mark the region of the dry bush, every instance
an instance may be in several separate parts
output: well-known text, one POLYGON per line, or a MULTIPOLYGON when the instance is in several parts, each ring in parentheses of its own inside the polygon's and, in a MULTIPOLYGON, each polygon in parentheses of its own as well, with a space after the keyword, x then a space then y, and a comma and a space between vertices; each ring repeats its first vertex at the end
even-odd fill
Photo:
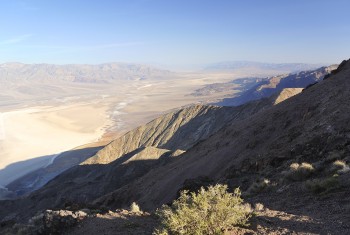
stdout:
POLYGON ((254 210, 255 212, 259 212, 264 210, 264 205, 261 203, 256 203, 255 206, 254 210))
POLYGON ((302 164, 294 163, 291 164, 289 170, 285 172, 284 173, 287 179, 295 181, 300 181, 304 180, 310 176, 315 170, 312 164, 304 162, 302 164))
POLYGON ((339 160, 337 160, 333 162, 331 169, 332 172, 339 174, 343 174, 349 172, 350 172, 350 167, 347 165, 345 161, 339 160))
POLYGON ((140 207, 137 205, 139 204, 137 204, 134 202, 133 202, 130 207, 130 211, 136 213, 137 213, 141 212, 140 207))
POLYGON ((252 214, 252 210, 250 206, 244 205, 239 188, 235 189, 234 193, 228 193, 226 185, 218 184, 214 186, 209 186, 206 191, 202 186, 198 193, 183 191, 178 199, 174 201, 171 207, 164 205, 155 213, 159 216, 161 223, 161 227, 156 230, 154 234, 208 234, 222 234, 226 231, 231 229, 235 226, 248 226, 248 221, 252 214))

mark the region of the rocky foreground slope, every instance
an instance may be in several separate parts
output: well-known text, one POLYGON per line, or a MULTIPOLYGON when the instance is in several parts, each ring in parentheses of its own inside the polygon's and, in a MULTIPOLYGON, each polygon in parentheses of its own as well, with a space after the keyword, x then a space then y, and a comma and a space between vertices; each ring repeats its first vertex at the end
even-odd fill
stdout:
MULTIPOLYGON (((20 200, 0 202, 0 218, 11 218, 15 220, 24 220, 32 216, 38 211, 50 208, 73 208, 92 207, 113 209, 127 207, 135 200, 144 210, 153 211, 158 207, 175 199, 181 189, 185 188, 194 190, 200 186, 218 182, 228 184, 230 188, 239 187, 243 190, 245 199, 252 203, 263 203, 267 209, 265 214, 261 214, 258 223, 268 227, 264 232, 280 234, 291 233, 316 233, 347 234, 350 230, 348 223, 350 212, 349 186, 350 122, 348 97, 350 96, 350 61, 342 63, 329 77, 285 101, 278 103, 276 97, 250 103, 243 106, 231 107, 196 106, 186 108, 159 118, 131 132, 116 140, 79 166, 73 167, 51 181, 41 189, 20 200), (291 220, 284 220, 288 215, 291 220)), ((287 97, 295 92, 286 92, 283 96, 287 97)))

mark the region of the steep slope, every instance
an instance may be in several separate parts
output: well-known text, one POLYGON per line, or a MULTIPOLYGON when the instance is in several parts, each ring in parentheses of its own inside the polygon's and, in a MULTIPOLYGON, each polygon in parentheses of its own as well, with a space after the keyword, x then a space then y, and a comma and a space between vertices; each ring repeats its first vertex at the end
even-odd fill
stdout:
MULTIPOLYGON (((211 134, 216 132, 227 120, 243 118, 268 106, 274 104, 275 96, 270 99, 252 103, 241 108, 237 108, 233 110, 229 108, 221 109, 216 107, 196 106, 184 109, 174 113, 170 113, 156 119, 144 126, 138 128, 117 139, 93 156, 101 147, 89 145, 63 153, 56 157, 53 163, 46 167, 41 168, 22 177, 11 183, 6 186, 9 190, 6 194, 12 193, 12 197, 21 196, 40 188, 50 180, 71 167, 80 164, 107 164, 120 157, 139 148, 147 146, 158 146, 162 148, 171 149, 178 152, 171 155, 178 155, 201 140, 206 138, 211 134)), ((289 98, 284 95, 284 99, 289 98)))
POLYGON ((4 216, 11 210, 18 218, 26 218, 41 209, 59 207, 73 203, 88 203, 133 181, 142 176, 152 169, 168 164, 174 161, 187 150, 215 133, 228 123, 246 118, 274 104, 274 100, 265 99, 237 107, 223 107, 195 105, 162 116, 128 133, 112 142, 94 156, 83 163, 66 171, 52 180, 42 188, 33 193, 27 197, 12 202, 8 201, 0 202, 1 209, 0 217, 4 216))
POLYGON ((203 177, 213 182, 227 183, 231 188, 240 186, 243 191, 248 192, 250 187, 260 180, 267 179, 271 185, 271 191, 256 195, 249 199, 253 202, 262 202, 270 208, 290 211, 301 215, 306 214, 327 225, 325 233, 337 228, 338 234, 346 234, 350 203, 348 196, 350 183, 347 171, 339 175, 339 187, 324 197, 316 198, 307 190, 302 182, 286 181, 285 174, 291 164, 306 162, 315 166, 316 170, 310 176, 313 181, 332 176, 330 169, 335 159, 349 164, 350 144, 349 114, 350 106, 348 99, 350 92, 350 61, 342 63, 330 77, 306 89, 300 94, 271 107, 279 97, 289 97, 282 95, 236 107, 193 106, 164 116, 168 124, 162 123, 162 119, 157 119, 111 143, 108 148, 102 150, 92 159, 79 166, 72 168, 54 179, 41 189, 20 200, 0 202, 0 218, 10 215, 22 219, 31 216, 38 210, 57 207, 63 207, 77 203, 88 203, 95 199, 95 205, 116 208, 129 206, 132 201, 137 201, 143 209, 153 210, 163 204, 171 202, 176 196, 179 190, 193 180, 200 183, 203 177), (207 121, 221 117, 220 121, 208 126, 204 125, 207 121), (197 135, 192 133, 191 125, 202 131, 197 135), (164 132, 172 132, 177 138, 170 137, 164 132), (191 113, 193 117, 188 119, 185 113, 191 113), (187 135, 192 144, 187 146, 187 135), (331 219, 336 223, 328 223, 331 219), (157 126, 163 127, 162 132, 157 126), (210 134, 207 130, 214 130, 210 134), (196 141, 190 139, 197 137, 196 141))
POLYGON ((264 97, 268 97, 272 95, 281 91, 286 88, 304 88, 309 85, 322 80, 324 76, 328 75, 328 74, 337 67, 334 65, 330 65, 332 66, 324 67, 310 71, 305 71, 299 72, 295 74, 281 75, 272 77, 265 81, 262 81, 246 91, 236 97, 223 99, 223 101, 218 104, 228 106, 233 106, 240 105, 252 100, 256 100, 260 99, 264 97))
POLYGON ((177 149, 186 150, 201 139, 204 139, 221 128, 224 122, 232 119, 233 109, 228 109, 216 107, 197 105, 174 112, 162 116, 141 127, 129 132, 111 143, 93 157, 81 164, 105 164, 109 163, 123 155, 141 147, 152 146, 168 149, 175 150, 177 149), (187 141, 183 141, 185 137, 187 141))
POLYGON ((290 164, 306 162, 312 164, 316 169, 311 178, 314 182, 332 177, 331 169, 334 160, 339 160, 348 164, 350 151, 350 118, 348 114, 350 107, 348 100, 350 96, 350 60, 341 65, 337 71, 327 79, 305 90, 300 94, 248 118, 231 124, 197 145, 193 147, 179 157, 176 161, 153 170, 138 180, 94 201, 99 205, 118 207, 127 205, 132 201, 136 201, 145 209, 151 210, 174 199, 186 180, 206 176, 214 182, 222 182, 227 183, 232 187, 241 186, 242 190, 247 190, 249 186, 258 180, 267 178, 273 186, 273 190, 260 197, 256 196, 258 200, 263 201, 270 207, 310 215, 326 224, 323 228, 327 231, 337 230, 341 235, 350 228, 342 225, 347 223, 350 210, 350 201, 348 197, 350 182, 347 170, 339 176, 337 186, 330 196, 320 197, 313 196, 306 188, 304 183, 282 180, 289 169, 290 164))
POLYGON ((274 99, 275 101, 274 103, 275 105, 282 102, 287 99, 298 94, 303 91, 303 88, 286 88, 277 94, 273 96, 276 98, 274 99))

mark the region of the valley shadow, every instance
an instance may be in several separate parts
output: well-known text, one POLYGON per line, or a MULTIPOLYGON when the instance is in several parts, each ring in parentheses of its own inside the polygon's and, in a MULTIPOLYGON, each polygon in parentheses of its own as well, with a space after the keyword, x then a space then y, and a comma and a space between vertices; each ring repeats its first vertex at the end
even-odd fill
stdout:
MULTIPOLYGON (((8 184, 7 182, 6 186, 9 190, 14 192, 18 196, 24 195, 41 187, 56 176, 68 169, 76 165, 77 165, 96 154, 102 147, 86 147, 88 148, 76 149, 63 152, 59 154, 50 155, 39 157, 25 161, 12 164, 5 168, 3 173, 7 176, 13 175, 11 176, 16 178, 10 181, 7 177, 8 184)), ((1 177, 1 170, 0 175, 1 177)))
MULTIPOLYGON (((52 179, 44 186, 28 195, 29 199, 40 202, 42 208, 60 209, 64 208, 68 205, 76 205, 80 208, 90 205, 95 199, 119 189, 125 185, 133 182, 146 174, 151 170, 170 162, 174 159, 168 157, 171 152, 166 152, 157 159, 135 159, 128 161, 135 155, 142 151, 145 148, 139 148, 121 157, 110 163, 106 164, 77 165, 63 172, 52 179)), ((126 205, 130 205, 130 201, 138 195, 129 195, 125 198, 107 198, 101 203, 105 206, 110 206, 115 208, 122 207, 126 205)))
POLYGON ((47 155, 27 160, 21 161, 16 162, 8 165, 4 168, 0 170, 0 185, 6 186, 4 185, 6 185, 17 178, 18 178, 30 172, 38 169, 38 168, 46 166, 54 156, 57 156, 54 154, 52 155, 47 155))
MULTIPOLYGON (((18 221, 24 221, 29 219, 39 211, 48 209, 59 210, 59 209, 86 208, 95 207, 94 200, 114 191, 119 189, 125 185, 131 183, 147 173, 156 167, 171 161, 174 159, 167 156, 172 152, 166 152, 157 159, 140 160, 136 159, 129 161, 133 156, 145 148, 140 148, 132 152, 123 156, 108 164, 81 165, 77 165, 70 168, 52 178, 41 187, 31 192, 24 193, 15 200, 6 200, 0 201, 0 220, 11 214, 15 214, 18 221)), ((119 197, 115 200, 111 200, 107 197, 101 201, 102 205, 117 208, 121 208, 130 206, 130 200, 134 200, 138 195, 127 195, 127 197, 119 197)))

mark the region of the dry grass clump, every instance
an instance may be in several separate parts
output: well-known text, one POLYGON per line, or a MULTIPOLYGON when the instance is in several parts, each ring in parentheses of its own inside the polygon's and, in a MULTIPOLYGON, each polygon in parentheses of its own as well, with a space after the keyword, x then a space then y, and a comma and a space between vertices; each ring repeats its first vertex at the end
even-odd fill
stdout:
POLYGON ((285 172, 284 173, 287 179, 295 181, 302 181, 308 178, 315 170, 312 164, 304 162, 302 164, 294 163, 291 164, 289 170, 285 172))
POLYGON ((227 186, 218 184, 214 186, 210 186, 206 189, 202 187, 198 193, 183 191, 178 199, 174 201, 171 207, 164 205, 155 213, 160 217, 161 227, 156 230, 153 234, 186 234, 190 235, 199 234, 222 234, 236 226, 248 226, 248 221, 252 214, 252 210, 250 206, 244 205, 239 188, 235 189, 233 193, 227 192, 227 186))
POLYGON ((341 160, 337 160, 333 162, 332 166, 331 171, 336 173, 338 174, 342 174, 350 172, 350 168, 346 163, 346 162, 341 160))
POLYGON ((337 175, 333 175, 335 176, 327 177, 328 178, 310 180, 306 182, 306 187, 315 194, 326 193, 330 191, 339 187, 339 182, 338 177, 337 175))
POLYGON ((255 212, 259 212, 264 210, 264 205, 261 203, 256 203, 255 206, 254 210, 255 212))
POLYGON ((133 202, 130 207, 130 211, 134 213, 138 213, 142 212, 140 209, 139 205, 135 202, 133 202))
POLYGON ((260 180, 255 182, 247 189, 246 193, 249 194, 255 194, 260 192, 264 190, 270 186, 271 184, 270 180, 266 179, 262 179, 264 180, 260 180))

